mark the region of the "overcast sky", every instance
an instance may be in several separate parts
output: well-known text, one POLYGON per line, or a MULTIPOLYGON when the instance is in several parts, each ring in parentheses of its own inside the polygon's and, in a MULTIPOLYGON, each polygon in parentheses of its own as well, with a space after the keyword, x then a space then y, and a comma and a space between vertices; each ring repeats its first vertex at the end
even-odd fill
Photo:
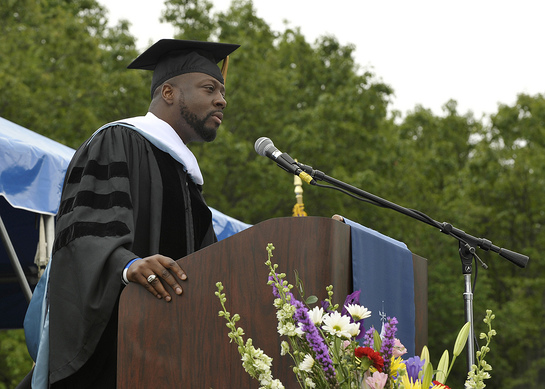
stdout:
MULTIPOLYGON (((290 27, 299 27, 309 43, 326 34, 333 35, 343 44, 355 44, 356 63, 372 69, 374 74, 394 89, 393 107, 405 114, 419 103, 439 116, 442 112, 441 107, 450 99, 457 100, 460 114, 472 110, 477 117, 497 111, 498 103, 513 105, 519 93, 537 94, 545 92, 545 0, 519 0, 515 1, 495 0, 374 0, 253 0, 257 15, 265 20, 273 30, 281 31, 285 29, 284 21, 288 21, 290 27)), ((128 19, 131 23, 131 33, 137 37, 139 49, 145 49, 150 42, 163 38, 172 38, 174 32, 170 25, 159 23, 159 16, 164 7, 164 0, 98 0, 109 9, 109 20, 128 19)), ((227 9, 232 0, 212 0, 215 12, 227 9)))

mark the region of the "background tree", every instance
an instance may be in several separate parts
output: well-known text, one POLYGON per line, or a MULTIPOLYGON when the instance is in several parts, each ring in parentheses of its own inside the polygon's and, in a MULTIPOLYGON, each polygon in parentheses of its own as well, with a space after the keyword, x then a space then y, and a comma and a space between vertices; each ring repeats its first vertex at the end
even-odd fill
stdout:
POLYGON ((545 190, 545 149, 545 99, 543 95, 530 96, 521 94, 513 106, 501 105, 497 113, 491 117, 491 126, 480 132, 481 139, 464 175, 472 178, 467 187, 467 196, 471 199, 475 217, 473 224, 480 230, 482 235, 491 237, 504 247, 529 255, 531 259, 528 269, 520 269, 499 257, 483 254, 484 259, 491 265, 489 270, 483 273, 482 285, 485 293, 477 304, 481 307, 487 305, 493 308, 501 319, 497 321, 498 336, 496 348, 501 351, 491 356, 491 362, 495 368, 494 372, 502 387, 515 388, 538 387, 544 376, 543 328, 541 324, 545 318, 544 303, 545 289, 544 264, 540 254, 545 248, 544 231, 545 213, 541 199, 545 190), (517 354, 519 358, 509 357, 517 354))
POLYGON ((145 110, 149 101, 144 93, 145 84, 142 72, 127 72, 126 66, 136 54, 134 37, 129 35, 127 21, 111 29, 106 27, 107 21, 104 9, 95 0, 22 0, 6 2, 0 10, 1 19, 0 32, 3 38, 0 42, 0 89, 5 92, 0 96, 0 115, 5 118, 72 147, 77 147, 97 128, 106 122, 140 113, 145 110))
MULTIPOLYGON (((472 234, 478 233, 468 229, 475 223, 469 222, 465 208, 467 197, 462 195, 461 191, 464 169, 475 146, 471 141, 472 134, 481 130, 482 124, 476 121, 471 113, 462 115, 457 112, 457 103, 449 100, 443 107, 444 116, 440 117, 433 115, 431 111, 418 106, 409 114, 398 127, 399 133, 398 150, 396 154, 398 158, 393 177, 389 180, 397 189, 391 194, 397 202, 421 211, 439 222, 447 222, 472 234)), ((412 251, 428 258, 429 284, 428 303, 429 323, 429 338, 432 361, 438 362, 443 351, 451 348, 458 330, 465 321, 463 300, 464 282, 457 241, 422 223, 411 220, 405 220, 393 215, 392 219, 382 220, 388 224, 380 227, 387 234, 407 243, 412 251)), ((464 363, 458 362, 448 382, 463 382, 467 369, 464 363)), ((478 318, 484 311, 476 311, 474 316, 478 318)))

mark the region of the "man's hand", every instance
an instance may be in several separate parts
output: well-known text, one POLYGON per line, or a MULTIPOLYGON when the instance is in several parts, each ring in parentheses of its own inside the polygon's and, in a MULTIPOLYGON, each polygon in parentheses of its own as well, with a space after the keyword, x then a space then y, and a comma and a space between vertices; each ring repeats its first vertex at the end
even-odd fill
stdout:
POLYGON ((182 294, 182 289, 177 280, 177 278, 181 280, 186 280, 187 276, 178 264, 172 259, 168 257, 158 254, 140 259, 131 264, 127 272, 127 278, 130 282, 134 282, 138 283, 147 289, 151 293, 159 299, 164 298, 168 303, 172 298, 163 285, 160 279, 163 279, 175 292, 178 296, 182 294), (148 282, 149 278, 154 280, 148 282), (154 275, 157 277, 149 277, 154 275))

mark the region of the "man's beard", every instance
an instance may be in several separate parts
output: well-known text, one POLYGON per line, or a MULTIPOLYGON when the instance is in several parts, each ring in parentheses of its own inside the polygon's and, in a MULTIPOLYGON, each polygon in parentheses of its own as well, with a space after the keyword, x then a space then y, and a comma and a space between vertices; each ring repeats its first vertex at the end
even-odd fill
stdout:
POLYGON ((183 99, 181 97, 180 102, 180 114, 188 124, 188 125, 192 127, 197 135, 205 142, 209 142, 213 141, 216 137, 217 133, 217 128, 210 126, 206 126, 205 124, 214 112, 210 113, 202 119, 199 119, 196 114, 190 112, 183 99))

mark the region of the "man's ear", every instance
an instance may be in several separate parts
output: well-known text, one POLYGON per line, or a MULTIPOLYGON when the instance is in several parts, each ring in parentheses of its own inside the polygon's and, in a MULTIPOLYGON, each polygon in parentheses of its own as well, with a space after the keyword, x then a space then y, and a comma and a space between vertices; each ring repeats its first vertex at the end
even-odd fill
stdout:
POLYGON ((164 83, 161 87, 161 96, 164 101, 168 104, 170 105, 174 103, 175 87, 172 85, 168 83, 164 83))

